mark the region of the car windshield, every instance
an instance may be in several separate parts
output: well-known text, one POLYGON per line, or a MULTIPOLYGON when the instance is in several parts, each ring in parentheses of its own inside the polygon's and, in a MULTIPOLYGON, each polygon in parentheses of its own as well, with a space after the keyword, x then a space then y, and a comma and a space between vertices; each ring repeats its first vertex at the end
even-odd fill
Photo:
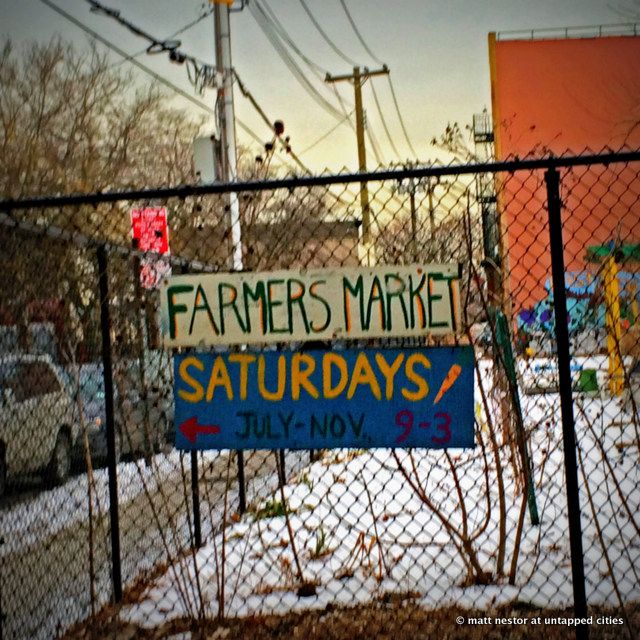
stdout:
POLYGON ((21 360, 4 362, 0 364, 0 391, 8 390, 13 392, 15 401, 22 402, 43 395, 61 392, 60 383, 50 364, 42 360, 21 360))

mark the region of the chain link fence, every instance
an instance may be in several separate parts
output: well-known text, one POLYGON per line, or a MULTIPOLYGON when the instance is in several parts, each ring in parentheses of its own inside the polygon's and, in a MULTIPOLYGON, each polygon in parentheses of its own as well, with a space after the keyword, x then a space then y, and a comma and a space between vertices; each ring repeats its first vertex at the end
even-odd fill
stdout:
POLYGON ((235 197, 222 185, 3 204, 0 214, 0 537, 0 596, 3 638, 112 637, 118 631, 160 638, 183 630, 225 628, 232 637, 260 637, 255 621, 260 618, 272 634, 326 627, 335 622, 344 632, 323 637, 374 637, 369 624, 404 638, 448 625, 456 636, 455 612, 472 626, 485 616, 543 617, 541 627, 566 637, 568 626, 544 619, 591 614, 594 637, 633 637, 639 628, 640 574, 638 465, 640 381, 640 158, 637 153, 459 167, 415 167, 366 175, 327 175, 236 185, 235 197), (230 219, 237 196, 245 271, 460 262, 463 330, 455 337, 248 346, 252 350, 473 345, 475 352, 475 448, 471 450, 176 451, 172 353, 161 348, 158 281, 171 268, 173 274, 230 271, 234 247, 230 219), (130 210, 151 206, 167 207, 171 257, 141 252, 131 242, 130 210))

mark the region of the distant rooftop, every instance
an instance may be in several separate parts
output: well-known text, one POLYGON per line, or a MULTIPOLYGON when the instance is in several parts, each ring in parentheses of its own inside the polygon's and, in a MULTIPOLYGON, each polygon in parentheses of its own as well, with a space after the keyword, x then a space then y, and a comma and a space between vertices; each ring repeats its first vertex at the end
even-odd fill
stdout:
POLYGON ((525 40, 558 39, 591 38, 611 36, 636 36, 640 35, 640 23, 628 23, 624 24, 619 24, 588 26, 567 27, 526 30, 515 30, 496 32, 496 40, 525 40))

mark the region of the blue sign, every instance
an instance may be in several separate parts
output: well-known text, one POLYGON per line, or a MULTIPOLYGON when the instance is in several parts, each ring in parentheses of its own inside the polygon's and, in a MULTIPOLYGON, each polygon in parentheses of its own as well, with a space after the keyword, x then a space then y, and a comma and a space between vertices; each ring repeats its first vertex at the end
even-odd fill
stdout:
POLYGON ((187 354, 174 356, 176 443, 177 449, 297 449, 403 447, 445 448, 474 446, 474 355, 472 347, 432 347, 403 349, 351 349, 342 351, 248 352, 217 354, 187 354))

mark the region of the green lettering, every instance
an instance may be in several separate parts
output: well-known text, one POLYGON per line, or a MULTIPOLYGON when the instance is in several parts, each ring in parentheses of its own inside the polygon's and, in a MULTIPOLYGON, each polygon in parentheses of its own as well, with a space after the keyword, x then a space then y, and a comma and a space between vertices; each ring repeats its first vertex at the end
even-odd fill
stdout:
POLYGON ((409 322, 405 302, 403 297, 406 287, 404 280, 396 274, 385 274, 386 297, 387 306, 386 310, 387 320, 387 329, 392 330, 392 313, 391 304, 394 297, 399 299, 404 319, 404 329, 408 328, 409 322), (393 280, 401 285, 397 291, 391 291, 389 284, 390 280, 393 280))
POLYGON ((210 308, 203 288, 201 284, 199 284, 196 290, 193 309, 192 311, 189 329, 189 334, 191 335, 195 321, 196 313, 200 311, 206 311, 208 319, 216 335, 220 335, 220 332, 215 322, 212 312, 210 308), (201 297, 201 302, 199 302, 199 297, 201 297))
POLYGON ((287 281, 287 302, 288 322, 289 334, 292 334, 294 330, 293 323, 293 308, 294 304, 298 306, 303 321, 306 334, 309 334, 309 325, 304 304, 304 297, 306 289, 305 284, 301 281, 293 278, 287 281), (297 285, 298 289, 295 293, 291 290, 293 285, 297 285))
POLYGON ((348 334, 352 331, 351 317, 350 300, 348 296, 350 293, 352 297, 359 298, 360 324, 360 328, 365 328, 364 311, 363 286, 363 276, 359 275, 354 287, 348 279, 349 278, 343 277, 343 291, 344 303, 343 307, 344 311, 345 329, 348 334))
POLYGON ((433 320, 433 302, 443 299, 443 295, 437 295, 433 293, 432 283, 441 281, 446 279, 442 273, 435 273, 433 274, 429 274, 428 281, 428 287, 427 291, 428 303, 429 325, 430 328, 437 327, 447 327, 449 323, 447 321, 435 322, 433 320))
POLYGON ((169 333, 171 339, 175 339, 177 335, 176 315, 180 313, 184 313, 188 310, 185 304, 176 304, 174 297, 176 295, 193 291, 193 285, 174 285, 167 288, 167 297, 169 321, 169 333))
POLYGON ((249 300, 259 304, 260 310, 260 318, 262 335, 265 335, 267 330, 267 307, 266 294, 264 282, 257 282, 254 290, 252 290, 248 282, 243 282, 243 294, 247 333, 251 333, 251 316, 249 308, 249 300))
POLYGON ((246 333, 246 327, 237 307, 237 299, 238 293, 236 287, 231 284, 221 282, 218 285, 218 299, 220 318, 220 326, 223 335, 225 332, 225 309, 230 307, 233 311, 236 317, 239 326, 242 332, 246 333), (225 302, 224 295, 224 291, 226 288, 230 293, 230 299, 225 302))
POLYGON ((322 326, 316 327, 313 321, 311 321, 310 326, 314 333, 319 333, 325 330, 330 324, 332 316, 331 308, 325 298, 317 294, 316 289, 317 285, 325 284, 326 280, 319 280, 312 283, 309 289, 310 297, 319 302, 324 306, 326 314, 326 321, 322 326))
POLYGON ((267 280, 267 295, 268 317, 268 325, 270 333, 287 333, 287 328, 281 327, 276 327, 274 324, 273 313, 273 309, 284 304, 282 300, 274 299, 274 295, 272 287, 275 285, 284 284, 285 281, 281 279, 267 280))
POLYGON ((416 308, 414 303, 417 303, 417 309, 419 313, 420 328, 426 328, 426 316, 424 303, 421 295, 421 291, 426 281, 426 277, 423 273, 418 284, 414 289, 413 282, 413 277, 412 273, 409 277, 409 290, 410 312, 410 328, 416 328, 416 323, 415 312, 416 308))

